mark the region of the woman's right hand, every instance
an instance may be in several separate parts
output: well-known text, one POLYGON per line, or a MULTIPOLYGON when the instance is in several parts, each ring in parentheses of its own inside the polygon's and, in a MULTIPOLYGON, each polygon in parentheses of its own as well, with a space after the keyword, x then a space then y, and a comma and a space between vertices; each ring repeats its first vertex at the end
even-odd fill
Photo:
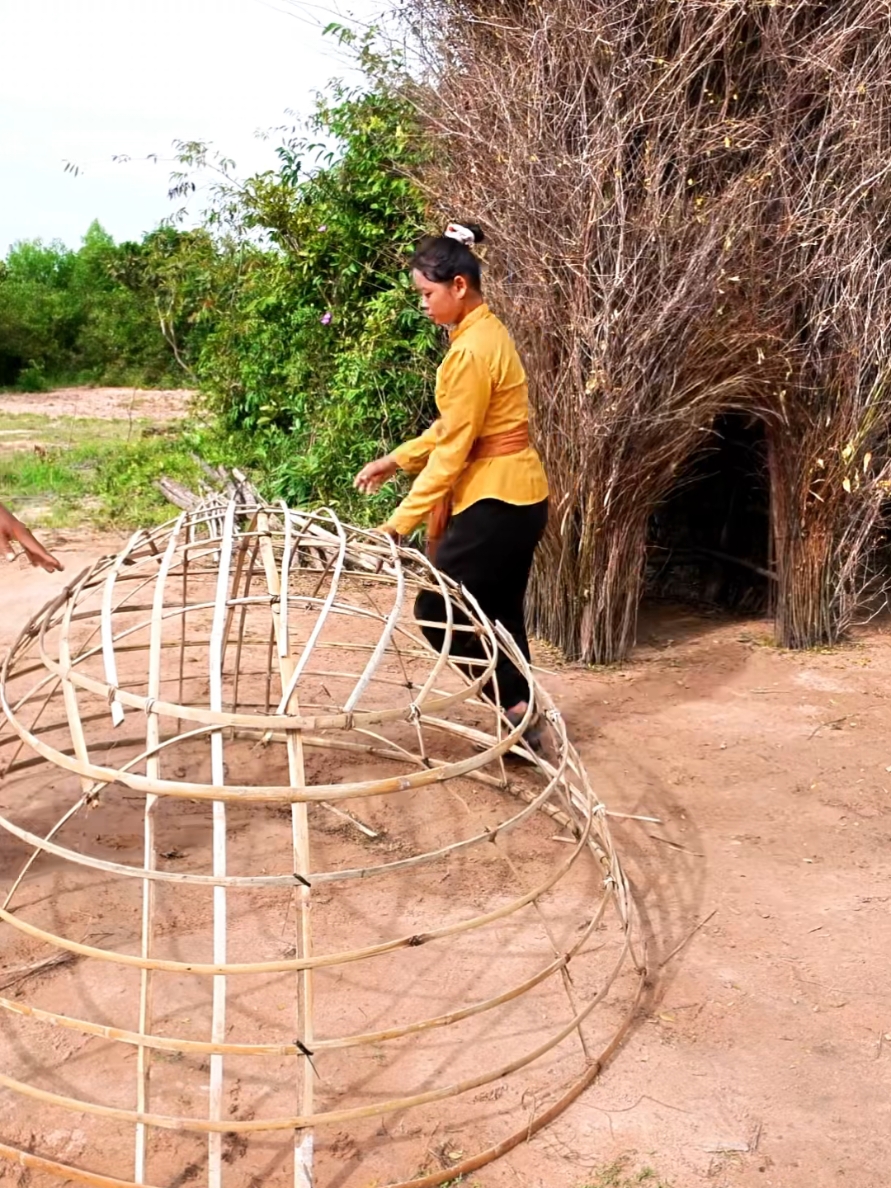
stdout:
POLYGON ((368 495, 376 493, 390 479, 396 474, 399 469, 398 463, 389 455, 377 459, 364 467, 355 478, 354 487, 364 494, 368 495))

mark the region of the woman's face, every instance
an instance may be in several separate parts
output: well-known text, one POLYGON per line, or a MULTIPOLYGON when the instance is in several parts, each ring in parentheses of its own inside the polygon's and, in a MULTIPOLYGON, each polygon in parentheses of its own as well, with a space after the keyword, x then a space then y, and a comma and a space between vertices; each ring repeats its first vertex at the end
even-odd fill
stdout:
POLYGON ((429 280, 416 268, 413 272, 413 281, 421 296, 422 308, 429 318, 438 325, 455 325, 461 321, 464 315, 467 298, 470 290, 466 278, 461 275, 450 282, 437 282, 429 280))

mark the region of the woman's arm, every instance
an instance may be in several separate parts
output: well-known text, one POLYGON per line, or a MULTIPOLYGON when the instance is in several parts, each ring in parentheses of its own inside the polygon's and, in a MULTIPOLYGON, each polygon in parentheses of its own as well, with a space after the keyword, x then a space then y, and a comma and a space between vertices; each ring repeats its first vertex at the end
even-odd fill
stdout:
POLYGON ((354 479, 354 487, 364 494, 374 494, 401 469, 410 474, 417 474, 423 469, 435 445, 440 421, 436 422, 418 437, 398 447, 388 455, 381 457, 366 465, 354 479))
POLYGON ((438 395, 441 416, 436 425, 435 443, 425 466, 415 481, 409 494, 389 519, 383 529, 404 536, 417 526, 452 488, 466 465, 468 456, 482 428, 490 401, 492 384, 488 367, 468 350, 460 347, 451 351, 442 365, 438 395))
POLYGON ((402 445, 391 452, 390 457, 395 460, 399 468, 409 474, 418 474, 423 470, 428 461, 429 457, 436 445, 441 423, 438 418, 426 431, 416 438, 402 445))
POLYGON ((40 566, 50 573, 63 569, 62 564, 43 547, 30 532, 4 505, 0 504, 0 551, 10 560, 14 559, 13 541, 17 542, 25 552, 33 566, 40 566))

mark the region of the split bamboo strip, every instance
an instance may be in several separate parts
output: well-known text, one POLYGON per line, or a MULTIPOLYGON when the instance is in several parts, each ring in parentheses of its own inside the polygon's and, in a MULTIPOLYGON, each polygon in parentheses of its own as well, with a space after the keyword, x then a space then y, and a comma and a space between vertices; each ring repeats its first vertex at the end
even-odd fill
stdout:
MULTIPOLYGON (((634 999, 612 1040, 585 1072, 583 1076, 548 1109, 532 1118, 519 1130, 492 1148, 447 1169, 418 1179, 391 1184, 386 1188, 436 1188, 479 1169, 494 1161, 531 1138, 561 1115, 598 1077, 603 1067, 616 1051, 630 1029, 637 1012, 645 984, 645 977, 640 977, 634 999)), ((30 1153, 0 1143, 0 1155, 27 1168, 46 1171, 65 1181, 70 1180, 88 1185, 92 1188, 138 1188, 131 1182, 87 1172, 72 1166, 41 1158, 30 1153)))
MULTIPOLYGON (((167 579, 175 556, 185 516, 175 524, 170 534, 156 581, 149 648, 148 694, 150 703, 160 695, 163 631, 163 613, 167 579)), ((151 957, 154 926, 155 882, 145 877, 143 885, 141 956, 147 959, 151 957)), ((149 1110, 150 1086, 151 1048, 141 1043, 137 1050, 137 1110, 143 1114, 149 1110)), ((150 794, 146 798, 144 812, 144 870, 151 873, 156 867, 155 813, 158 797, 150 794)), ((158 779, 160 772, 159 748, 160 736, 158 716, 150 710, 146 716, 146 774, 151 779, 158 779)), ((141 1036, 149 1034, 152 1024, 152 971, 144 967, 140 973, 139 1030, 141 1036)), ((138 1123, 136 1130, 136 1141, 134 1177, 137 1183, 143 1183, 146 1174, 147 1134, 144 1124, 138 1123)))
MULTIPOLYGON (((231 562, 234 544, 234 503, 229 503, 223 525, 214 615, 209 644, 209 667, 210 705, 213 710, 221 711, 223 700, 223 671, 231 562)), ((225 965, 227 952, 227 900, 225 883, 213 887, 213 945, 214 965, 225 965)), ((212 806, 213 822, 213 875, 222 880, 226 874, 227 840, 226 803, 215 799, 212 806)), ((226 983, 225 972, 214 975, 211 1032, 211 1042, 217 1046, 225 1041, 226 983)), ((210 1081, 209 1110, 211 1123, 219 1123, 223 1115, 223 1085, 224 1073, 223 1056, 216 1051, 210 1058, 210 1081)), ((208 1144, 209 1188, 222 1188, 222 1134, 215 1129, 209 1135, 208 1144)), ((222 729, 211 733, 211 762, 213 783, 219 786, 225 783, 224 742, 222 729)))
POLYGON ((105 661, 105 674, 110 690, 110 707, 113 725, 118 726, 124 721, 124 709, 114 694, 119 682, 114 647, 114 636, 112 624, 112 616, 116 581, 123 566, 129 561, 131 551, 134 545, 143 535, 140 529, 131 538, 128 544, 110 568, 105 581, 100 621, 103 654, 105 661))
MULTIPOLYGON (((291 655, 288 621, 288 591, 290 580, 290 519, 284 507, 286 535, 280 576, 276 569, 271 538, 261 536, 260 548, 265 570, 268 591, 273 600, 272 619, 278 649, 282 696, 278 711, 298 714, 296 665, 291 655)), ((312 957, 311 902, 311 867, 307 805, 291 803, 292 856, 295 879, 300 881, 297 890, 300 921, 296 942, 296 952, 303 958, 312 957)), ((312 1063, 305 1053, 314 1050, 313 999, 312 970, 304 969, 298 973, 295 1024, 303 1057, 303 1079, 297 1090, 298 1108, 301 1113, 312 1113, 314 1092, 312 1063)), ((294 1188, 312 1188, 313 1134, 308 1128, 305 1132, 294 1131, 294 1188)), ((286 733, 289 774, 292 786, 300 788, 305 786, 303 741, 298 731, 290 730, 286 733)), ((331 586, 331 604, 336 594, 342 568, 339 563, 335 568, 331 586)), ((261 512, 257 520, 261 534, 269 531, 269 516, 261 512)), ((307 640, 302 658, 308 661, 318 635, 307 640)), ((323 627, 330 607, 324 607, 317 622, 320 631, 323 627)))
MULTIPOLYGON (((339 525, 338 546, 334 559, 334 567, 330 582, 329 593, 323 601, 316 621, 305 643, 302 653, 294 666, 294 670, 280 701, 278 713, 282 713, 288 704, 319 637, 327 621, 328 615, 336 600, 341 576, 346 558, 347 541, 343 527, 339 525)), ((289 524, 291 519, 286 514, 286 519, 289 524)))
MULTIPOLYGON (((54 934, 30 924, 8 911, 0 909, 0 919, 24 934, 75 953, 112 963, 139 968, 224 977, 228 975, 284 972, 349 964, 402 949, 418 947, 422 944, 459 935, 513 915, 558 884, 575 864, 588 839, 588 829, 578 837, 571 853, 564 862, 555 867, 543 882, 499 908, 452 924, 429 929, 422 934, 415 933, 358 949, 311 957, 256 963, 227 963, 216 958, 212 964, 143 958, 117 951, 101 949, 54 934)), ((226 894, 225 871, 214 870, 217 880, 213 888, 216 899, 226 894)))

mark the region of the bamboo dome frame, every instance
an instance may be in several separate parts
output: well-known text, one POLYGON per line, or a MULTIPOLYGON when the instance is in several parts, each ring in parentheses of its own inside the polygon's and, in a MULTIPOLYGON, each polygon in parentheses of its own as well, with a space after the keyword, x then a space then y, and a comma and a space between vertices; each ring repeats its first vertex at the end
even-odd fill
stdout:
POLYGON ((484 1166, 550 1123, 593 1082, 631 1024, 646 978, 646 961, 634 904, 611 837, 607 817, 550 696, 510 636, 487 620, 470 593, 443 576, 420 554, 373 533, 343 525, 331 511, 307 514, 279 505, 246 509, 211 502, 151 532, 137 532, 118 556, 104 558, 85 570, 27 624, 9 650, 0 676, 0 702, 16 739, 5 779, 45 763, 79 778, 82 793, 47 833, 37 833, 0 811, 0 827, 32 850, 0 906, 0 926, 61 953, 139 971, 138 1028, 113 1027, 0 995, 0 1016, 29 1020, 136 1049, 135 1105, 127 1109, 60 1093, 0 1071, 0 1088, 23 1099, 134 1127, 133 1180, 99 1173, 0 1141, 0 1155, 27 1168, 98 1188, 146 1186, 147 1151, 154 1128, 207 1135, 208 1188, 225 1183, 222 1136, 277 1132, 292 1143, 295 1188, 313 1185, 313 1145, 316 1129, 444 1101, 519 1073, 577 1032, 624 975, 632 976, 620 1022, 599 1054, 587 1053, 584 1073, 514 1134, 455 1165, 399 1182, 401 1188, 431 1188, 484 1166), (538 905, 581 862, 599 871, 600 891, 572 939, 538 970, 494 996, 458 1004, 450 1011, 362 1034, 318 1035, 314 1023, 314 972, 465 935, 538 905), (425 1034, 498 1009, 553 979, 567 987, 567 970, 612 912, 621 944, 596 991, 579 1004, 568 990, 570 1017, 532 1049, 469 1077, 384 1101, 320 1110, 315 1107, 316 1065, 328 1053, 425 1034), (569 833, 546 878, 497 906, 427 928, 423 934, 388 936, 346 951, 316 952, 311 910, 314 891, 353 880, 400 876, 499 840, 538 813, 546 813, 569 833), (461 778, 503 794, 509 809, 495 825, 437 848, 366 866, 327 870, 314 868, 309 810, 315 805, 350 829, 371 833, 350 803, 440 786, 461 778), (39 926, 18 913, 15 898, 34 862, 44 856, 140 886, 142 907, 138 952, 103 947, 39 926), (293 957, 248 962, 227 960, 227 893, 238 888, 285 888, 297 895, 298 919, 293 957), (298 1036, 291 1044, 233 1043, 226 1036, 226 986, 242 974, 295 974, 298 1036), (144 861, 138 865, 98 857, 55 840, 68 823, 117 786, 143 797, 144 861), (227 872, 227 808, 235 804, 284 805, 290 814, 293 872, 240 876, 227 872), (298 1110, 288 1116, 233 1118, 223 1112, 223 1078, 227 1057, 294 1057, 298 1110), (210 962, 179 961, 155 955, 154 903, 159 886, 206 887, 213 897, 213 956, 210 962), (155 832, 156 806, 165 799, 211 805, 213 862, 211 872, 159 868, 155 832), (157 1034, 152 1019, 152 980, 160 972, 210 979, 213 989, 210 1037, 206 1041, 157 1034), (208 1116, 176 1116, 151 1109, 152 1055, 209 1057, 208 1116), (289 783, 259 784, 227 778, 227 745, 237 737, 284 744, 289 783), (246 615, 263 612, 269 619, 265 705, 238 708, 246 615), (409 773, 341 783, 308 783, 306 754, 318 750, 410 767, 409 773), (497 649, 507 653, 529 681, 532 694, 525 720, 512 729, 482 693, 494 678, 497 649), (363 619, 380 633, 375 643, 328 642, 346 657, 337 671, 313 667, 320 637, 340 616, 363 619), (411 593, 436 590, 445 605, 443 645, 437 653, 406 617, 411 593), (168 749, 191 739, 210 743, 210 781, 172 777, 165 769, 168 749), (207 704, 185 696, 184 657, 190 648, 208 656, 207 704), (335 706, 311 705, 300 696, 310 675, 353 685, 335 706), (137 752, 118 767, 97 760, 100 743, 138 719, 139 732, 116 740, 137 752), (533 754, 522 738, 535 713, 546 716, 549 738, 546 756, 533 754), (452 647, 462 631, 478 635, 485 658, 456 666, 452 647), (422 683, 387 679, 384 664, 422 661, 428 666, 422 683), (144 690, 118 676, 121 663, 143 654, 148 658, 144 690), (370 593, 365 607, 346 591, 348 575, 392 601, 383 611, 370 593), (178 658, 178 697, 171 699, 161 675, 165 652, 178 658), (51 741, 48 709, 58 703, 71 745, 51 741), (508 756, 537 779, 537 792, 510 780, 508 756), (487 716, 485 729, 460 721, 455 712, 470 705, 487 716), (300 635, 293 626, 297 608, 316 614, 313 630, 300 635), (393 725, 413 731, 414 751, 386 735, 393 725), (462 752, 443 758, 431 740, 452 740, 462 752), (209 623, 207 634, 190 639, 188 621, 209 623), (189 596, 198 574, 213 595, 189 596), (81 703, 99 698, 105 710, 84 715, 81 703), (232 704, 223 695, 228 671, 232 704))

